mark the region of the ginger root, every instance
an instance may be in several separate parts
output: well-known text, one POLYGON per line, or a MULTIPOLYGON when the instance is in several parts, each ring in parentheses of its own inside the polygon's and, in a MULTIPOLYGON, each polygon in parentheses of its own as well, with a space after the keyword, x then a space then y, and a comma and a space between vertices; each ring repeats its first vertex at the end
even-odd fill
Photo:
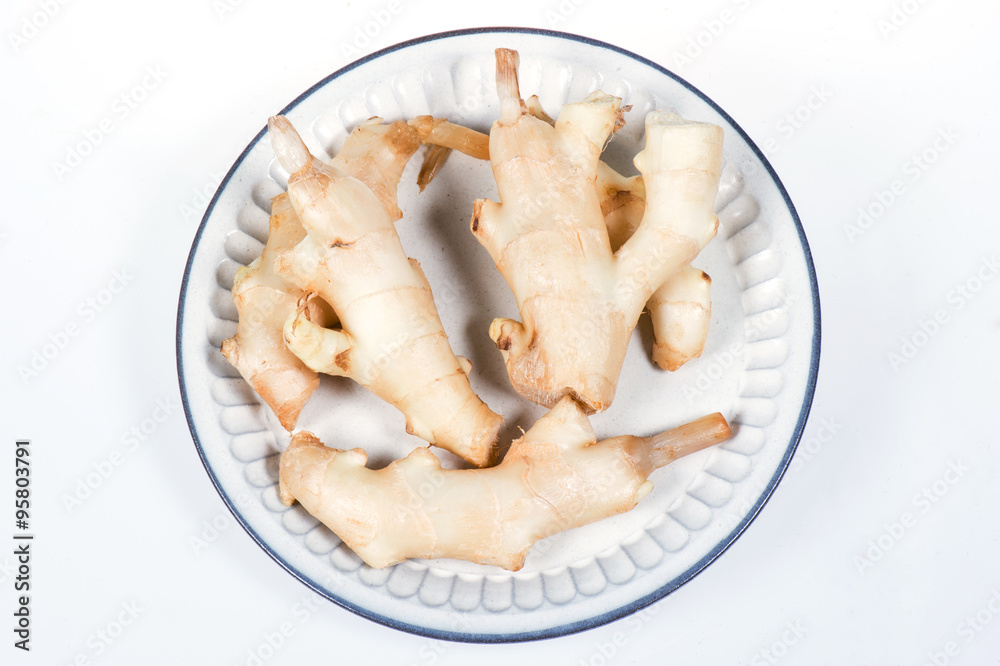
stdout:
POLYGON ((326 329, 309 318, 310 297, 303 298, 284 326, 284 339, 289 349, 314 371, 350 377, 404 413, 407 432, 448 450, 477 466, 489 464, 502 418, 490 410, 472 391, 467 374, 472 365, 452 352, 442 325, 427 281, 416 260, 407 258, 393 224, 402 214, 396 202, 396 187, 407 160, 442 124, 431 119, 385 124, 374 118, 354 130, 330 165, 312 156, 287 119, 279 116, 268 121, 272 143, 281 166, 290 173, 288 197, 308 234, 279 262, 278 271, 310 294, 316 293, 332 306, 341 323, 341 330, 326 329))
MULTIPOLYGON (((681 267, 656 290, 645 305, 653 323, 654 339, 652 360, 664 370, 674 371, 692 359, 700 356, 704 348, 711 318, 710 276, 688 264, 681 267)), ((642 221, 645 207, 645 190, 641 176, 624 177, 602 161, 598 167, 596 182, 612 251, 616 252, 630 239, 642 221)))
MULTIPOLYGON (((664 370, 674 371, 692 359, 700 356, 706 343, 711 316, 710 277, 705 273, 688 265, 681 268, 658 289, 646 304, 653 325, 654 339, 652 360, 664 370)), ((645 206, 645 192, 641 176, 624 177, 602 160, 598 165, 596 186, 612 252, 616 252, 629 239, 641 222, 645 206)), ((464 147, 463 152, 479 159, 489 160, 487 135, 462 126, 450 125, 448 130, 452 138, 447 145, 464 147)), ((421 171, 421 179, 430 179, 440 168, 452 149, 436 144, 426 155, 421 171)), ((524 101, 529 114, 552 125, 557 122, 544 111, 537 96, 533 95, 524 101)))
POLYGON ((489 469, 446 470, 429 450, 423 447, 377 471, 366 468, 367 455, 362 449, 340 450, 326 447, 310 432, 297 432, 281 457, 279 479, 281 500, 289 506, 297 499, 305 509, 331 529, 370 566, 380 568, 411 558, 454 558, 516 570, 520 569, 532 544, 541 538, 630 510, 653 488, 648 476, 655 469, 685 455, 724 441, 732 434, 722 414, 714 414, 650 438, 623 436, 598 442, 581 405, 567 396, 513 443, 502 463, 489 469))
MULTIPOLYGON (((224 341, 221 348, 222 353, 271 409, 286 430, 292 430, 303 407, 319 384, 319 376, 285 347, 282 332, 285 321, 305 293, 276 272, 276 263, 307 235, 295 214, 287 195, 283 193, 272 199, 268 238, 261 255, 250 264, 237 270, 232 290, 234 303, 239 315, 236 335, 224 341)), ((310 302, 309 316, 312 320, 332 324, 334 319, 328 308, 318 299, 310 302)))
MULTIPOLYGON (((705 273, 688 265, 681 268, 656 290, 645 306, 652 320, 654 335, 652 360, 664 370, 677 370, 688 361, 701 355, 706 341, 711 317, 710 277, 705 273)), ((645 205, 645 189, 640 175, 629 177, 622 176, 602 160, 598 165, 596 185, 612 251, 616 252, 631 237, 642 221, 645 205)), ((554 126, 556 121, 544 111, 537 96, 533 95, 524 101, 528 113, 554 126)))
POLYGON ((648 299, 677 272, 689 264, 715 234, 718 224, 713 207, 721 173, 722 129, 714 125, 684 120, 675 114, 654 111, 646 117, 646 146, 634 159, 643 179, 644 199, 642 220, 617 251, 613 251, 597 185, 601 151, 607 139, 622 124, 621 99, 596 91, 581 102, 564 106, 554 126, 532 115, 520 96, 517 80, 517 52, 497 48, 497 83, 501 115, 490 131, 489 154, 502 204, 477 199, 471 222, 472 231, 492 257, 515 295, 522 321, 495 319, 489 333, 502 353, 513 387, 524 397, 550 407, 568 394, 581 401, 589 412, 602 411, 612 403, 630 335, 648 299))

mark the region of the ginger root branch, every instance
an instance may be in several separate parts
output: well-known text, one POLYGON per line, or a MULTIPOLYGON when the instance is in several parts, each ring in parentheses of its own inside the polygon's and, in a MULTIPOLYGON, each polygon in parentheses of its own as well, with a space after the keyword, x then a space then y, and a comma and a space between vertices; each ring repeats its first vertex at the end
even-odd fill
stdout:
POLYGON ((332 306, 342 324, 339 330, 327 329, 310 320, 307 309, 310 299, 302 299, 283 325, 286 346, 314 371, 350 377, 404 413, 407 431, 460 456, 479 467, 491 463, 494 443, 503 421, 473 393, 467 374, 468 362, 455 357, 443 329, 429 285, 417 262, 406 256, 393 224, 401 215, 396 202, 396 188, 405 163, 421 144, 422 133, 441 126, 429 120, 413 125, 400 121, 386 125, 371 120, 352 132, 339 154, 327 165, 312 156, 287 119, 278 116, 269 121, 272 142, 282 166, 290 173, 288 196, 308 234, 278 265, 279 272, 308 293, 315 293, 332 306))
POLYGON ((372 567, 385 567, 408 558, 454 558, 516 570, 521 568, 530 548, 537 540, 632 509, 653 488, 648 476, 656 469, 680 457, 721 442, 730 436, 729 425, 718 413, 650 438, 624 436, 598 441, 581 405, 567 396, 511 446, 502 463, 489 469, 446 470, 428 449, 421 448, 377 471, 365 467, 367 456, 361 448, 347 451, 325 447, 312 433, 298 432, 280 459, 280 495, 286 506, 298 500, 307 511, 324 523, 372 567))
MULTIPOLYGON (((611 186, 622 185, 615 192, 630 191, 635 182, 611 174, 599 161, 603 146, 622 123, 621 99, 596 91, 579 103, 565 105, 553 125, 532 114, 538 102, 524 103, 517 88, 516 53, 500 48, 496 53, 501 116, 490 131, 489 154, 501 202, 476 201, 470 226, 510 286, 520 310, 521 320, 496 319, 489 332, 500 350, 514 388, 530 400, 551 407, 567 394, 581 401, 590 413, 607 409, 613 399, 629 339, 643 308, 655 292, 693 259, 717 231, 713 206, 721 170, 722 131, 718 126, 688 121, 674 114, 653 111, 646 117, 646 146, 634 159, 642 177, 643 215, 629 235, 617 233, 622 245, 613 249, 605 217, 624 207, 635 207, 637 197, 628 194, 608 203, 611 186)), ((628 209, 618 215, 628 222, 628 209)))

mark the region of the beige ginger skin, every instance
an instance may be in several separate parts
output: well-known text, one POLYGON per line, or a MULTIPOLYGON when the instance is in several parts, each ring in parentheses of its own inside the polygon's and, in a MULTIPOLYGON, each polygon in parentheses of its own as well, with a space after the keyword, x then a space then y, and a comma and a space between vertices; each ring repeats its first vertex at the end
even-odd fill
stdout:
MULTIPOLYGON (((276 263, 307 235, 295 214, 287 195, 283 193, 272 199, 268 238, 261 255, 250 264, 237 270, 232 290, 234 303, 239 315, 236 335, 224 341, 221 350, 226 359, 234 366, 271 409, 285 429, 292 431, 303 407, 319 384, 319 375, 285 347, 282 332, 285 321, 295 310, 305 292, 276 272, 276 263)), ((310 317, 313 321, 334 323, 332 312, 318 299, 310 302, 310 317)))
POLYGON ((411 558, 456 558, 518 571, 532 545, 540 539, 632 509, 653 487, 647 476, 655 469, 683 456, 726 440, 732 432, 721 414, 714 414, 651 438, 624 436, 598 441, 581 405, 567 396, 513 443, 500 465, 485 469, 447 470, 427 448, 422 447, 378 470, 366 468, 367 455, 362 449, 342 450, 327 447, 309 432, 297 432, 281 457, 279 477, 281 501, 290 506, 297 499, 305 509, 332 530, 369 565, 378 569, 411 558))
POLYGON ((467 376, 471 364, 453 353, 437 313, 430 287, 417 262, 406 257, 393 223, 402 216, 396 201, 396 188, 405 163, 437 125, 424 121, 383 124, 376 118, 355 129, 329 165, 312 156, 289 122, 281 116, 269 120, 270 137, 280 164, 290 173, 288 198, 308 234, 279 264, 278 271, 311 294, 317 294, 332 307, 342 325, 337 330, 326 328, 309 319, 310 298, 303 298, 284 326, 284 339, 289 349, 314 371, 352 378, 405 414, 407 432, 448 450, 479 467, 490 463, 502 418, 490 410, 473 392, 467 376))
POLYGON ((564 106, 554 126, 532 115, 520 97, 517 82, 517 54, 513 50, 497 49, 497 83, 501 106, 500 117, 490 132, 489 155, 502 204, 478 199, 471 222, 473 232, 494 260, 514 294, 522 320, 495 319, 489 333, 503 355, 512 384, 519 393, 536 403, 551 406, 568 394, 583 403, 588 413, 605 410, 612 403, 630 335, 647 301, 673 275, 688 264, 716 233, 718 222, 713 209, 722 163, 722 129, 713 125, 688 121, 674 114, 653 111, 646 118, 646 147, 634 158, 645 188, 642 222, 616 252, 612 248, 596 183, 602 148, 621 121, 620 99, 596 91, 582 102, 564 106))
MULTIPOLYGON (((707 337, 711 317, 710 276, 687 264, 671 276, 653 294, 646 304, 653 325, 654 341, 652 353, 653 361, 665 370, 674 371, 692 359, 701 356, 707 337)), ((601 160, 598 165, 595 185, 597 189, 612 251, 616 252, 631 237, 642 221, 645 207, 645 191, 641 176, 624 177, 601 160)), ((528 113, 555 126, 555 120, 544 111, 537 96, 533 95, 525 101, 528 113)))
MULTIPOLYGON (((664 370, 674 371, 692 359, 700 356, 706 343, 711 316, 710 277, 702 271, 688 265, 679 269, 655 292, 646 304, 653 326, 654 340, 652 360, 664 370)), ((620 174, 603 161, 599 162, 595 182, 612 250, 616 252, 631 236, 642 221, 645 205, 645 192, 640 175, 627 177, 620 174)), ((489 160, 488 136, 463 126, 450 125, 447 129, 452 138, 451 145, 461 146, 462 152, 484 160, 489 160)), ((424 178, 433 177, 446 158, 450 148, 435 144, 427 154, 421 173, 424 178)), ((553 126, 556 121, 544 111, 537 96, 533 95, 524 101, 527 112, 553 126)))
MULTIPOLYGON (((646 304, 653 325, 654 341, 652 353, 653 361, 665 370, 674 371, 692 359, 701 356, 707 338, 711 316, 711 279, 706 273, 688 264, 679 268, 655 291, 646 304)), ((616 252, 631 237, 642 221, 645 205, 645 190, 640 176, 624 177, 601 161, 598 169, 596 183, 612 250, 616 252)))

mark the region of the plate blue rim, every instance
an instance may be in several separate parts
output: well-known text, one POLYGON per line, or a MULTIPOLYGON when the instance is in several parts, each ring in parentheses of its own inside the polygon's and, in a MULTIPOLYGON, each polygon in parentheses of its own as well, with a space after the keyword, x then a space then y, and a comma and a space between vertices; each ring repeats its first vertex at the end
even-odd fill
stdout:
POLYGON ((814 333, 811 349, 810 367, 804 399, 790 442, 777 469, 758 500, 739 524, 707 554, 690 568, 657 590, 632 602, 588 619, 542 630, 504 634, 465 633, 435 630, 402 622, 370 611, 330 593, 284 560, 246 523, 207 462, 203 446, 193 421, 185 383, 184 360, 181 354, 183 322, 188 284, 193 261, 206 225, 220 195, 247 154, 266 134, 266 126, 252 139, 228 171, 209 204, 194 238, 185 267, 179 296, 176 331, 176 357, 181 397, 187 423, 203 466, 227 507, 237 521, 269 556, 296 578, 322 596, 354 613, 391 628, 435 639, 474 643, 507 643, 546 639, 575 633, 603 625, 631 614, 665 597, 693 578, 727 550, 749 526, 769 499, 783 476, 799 443, 810 412, 818 375, 821 341, 821 322, 818 283, 810 249, 800 218, 784 186, 765 156, 740 125, 710 98, 678 75, 650 60, 620 47, 588 37, 559 31, 520 27, 477 27, 435 33, 399 43, 368 55, 336 71, 307 89, 279 112, 284 115, 322 86, 361 65, 395 51, 419 44, 453 37, 480 34, 532 34, 574 41, 622 54, 654 69, 676 81, 708 104, 725 119, 748 144, 778 188, 795 224, 809 274, 814 316, 814 333))

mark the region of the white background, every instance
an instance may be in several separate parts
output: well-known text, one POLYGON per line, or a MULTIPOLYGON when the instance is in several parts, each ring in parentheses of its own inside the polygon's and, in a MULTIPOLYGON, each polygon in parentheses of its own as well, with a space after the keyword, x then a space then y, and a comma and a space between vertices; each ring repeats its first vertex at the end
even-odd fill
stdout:
POLYGON ((993 39, 1000 12, 996 3, 898 1, 805 3, 753 0, 661 4, 644 10, 622 2, 519 0, 486 4, 402 1, 364 44, 357 35, 389 1, 267 3, 263 0, 156 3, 17 1, 3 3, 0 74, 2 132, 0 250, 6 309, 0 388, 0 542, 13 544, 13 441, 32 439, 32 652, 13 649, 13 546, 0 548, 0 662, 15 664, 243 664, 288 622, 293 630, 265 664, 487 664, 986 664, 1000 658, 1000 528, 995 511, 1000 495, 995 426, 1000 322, 996 199, 1000 52, 993 39), (488 646, 441 643, 387 629, 321 601, 271 560, 230 517, 198 460, 179 402, 174 350, 176 304, 184 263, 208 196, 232 162, 270 116, 315 82, 360 56, 407 39, 448 29, 518 24, 577 33, 624 47, 675 71, 721 105, 764 148, 797 208, 812 248, 822 299, 823 343, 819 382, 809 424, 791 469, 759 517, 727 553, 692 581, 642 614, 573 636, 527 644, 488 646), (33 356, 69 328, 76 332, 36 375, 27 376, 33 356), (56 173, 69 150, 100 130, 98 145, 67 173, 56 173), (84 501, 67 507, 83 478, 110 463, 112 469, 84 501), (170 414, 136 447, 124 435, 154 415, 170 414), (109 643, 98 637, 120 619, 131 623, 109 643), (119 98, 145 82, 147 89, 131 109, 119 98), (871 221, 858 226, 859 207, 872 210, 871 221))

